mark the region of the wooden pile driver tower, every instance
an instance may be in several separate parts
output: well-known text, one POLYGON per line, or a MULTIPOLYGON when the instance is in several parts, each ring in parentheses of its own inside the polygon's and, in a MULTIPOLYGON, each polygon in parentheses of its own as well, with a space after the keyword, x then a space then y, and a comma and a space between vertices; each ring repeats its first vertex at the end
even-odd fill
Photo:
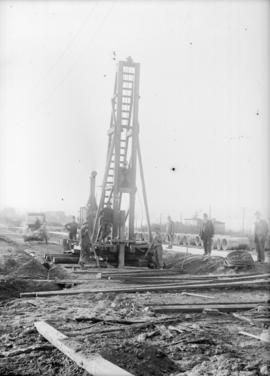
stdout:
MULTIPOLYGON (((137 188, 136 184, 137 172, 137 164, 139 165, 144 205, 148 229, 148 242, 152 240, 149 215, 139 140, 139 123, 138 119, 140 64, 134 62, 130 56, 126 61, 119 61, 115 78, 110 125, 108 132, 108 143, 106 163, 100 200, 95 218, 92 235, 92 243, 95 248, 96 254, 104 255, 105 248, 107 253, 113 250, 109 247, 113 247, 115 253, 118 253, 118 267, 128 263, 129 253, 134 253, 134 248, 141 246, 135 239, 134 223, 135 217, 135 201, 137 188), (98 235, 99 229, 99 219, 101 211, 109 205, 113 211, 112 237, 110 245, 105 246, 99 243, 98 235), (128 209, 122 210, 123 199, 126 194, 128 205, 128 209), (125 232, 126 228, 128 228, 128 233, 125 232)), ((146 250, 149 244, 144 244, 146 250)))

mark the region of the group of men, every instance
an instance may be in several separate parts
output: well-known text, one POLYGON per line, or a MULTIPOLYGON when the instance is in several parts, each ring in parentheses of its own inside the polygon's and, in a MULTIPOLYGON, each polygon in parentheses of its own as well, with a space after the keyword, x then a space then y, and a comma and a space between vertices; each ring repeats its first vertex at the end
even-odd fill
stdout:
MULTIPOLYGON (((261 217, 261 213, 257 211, 255 214, 256 219, 254 233, 254 240, 256 249, 257 257, 257 262, 265 262, 265 247, 269 231, 268 225, 266 221, 261 217)), ((200 230, 200 238, 202 239, 204 250, 204 255, 210 255, 212 250, 213 243, 213 239, 215 232, 214 226, 213 222, 209 219, 207 214, 204 212, 202 224, 200 230)), ((168 249, 172 248, 174 236, 174 223, 169 215, 168 219, 166 231, 168 242, 168 249)))
MULTIPOLYGON (((209 219, 207 214, 205 213, 203 214, 203 218, 202 225, 200 231, 200 236, 203 242, 204 250, 204 254, 206 255, 210 255, 211 253, 213 240, 214 232, 214 227, 213 222, 209 219)), ((174 222, 172 220, 170 216, 168 216, 168 221, 166 227, 166 234, 168 242, 168 249, 172 249, 173 245, 175 230, 174 222)))
MULTIPOLYGON (((254 234, 254 238, 257 255, 257 261, 261 262, 265 262, 265 246, 269 231, 267 222, 261 218, 261 213, 257 212, 255 214, 256 218, 254 234)), ((204 249, 204 254, 210 256, 212 251, 213 239, 215 232, 214 225, 211 219, 210 220, 205 212, 203 215, 203 219, 199 235, 202 240, 204 249)), ((99 229, 97 237, 98 241, 103 241, 111 235, 112 224, 113 222, 113 211, 110 205, 109 205, 100 212, 99 219, 99 229)), ((151 246, 154 251, 154 256, 158 267, 162 267, 162 238, 159 230, 157 230, 151 246)), ((85 250, 89 249, 91 241, 87 221, 81 228, 80 236, 82 252, 85 250)), ((170 216, 169 215, 166 231, 168 242, 168 248, 172 250, 175 230, 175 226, 170 216)), ((77 238, 78 224, 74 216, 73 217, 72 221, 65 226, 69 233, 69 239, 74 242, 77 238)))

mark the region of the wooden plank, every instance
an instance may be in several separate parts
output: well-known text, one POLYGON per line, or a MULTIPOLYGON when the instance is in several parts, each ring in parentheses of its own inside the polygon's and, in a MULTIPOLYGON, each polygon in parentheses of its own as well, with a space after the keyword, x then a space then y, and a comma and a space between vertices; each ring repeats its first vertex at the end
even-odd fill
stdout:
POLYGON ((238 319, 242 321, 248 322, 249 324, 253 326, 255 325, 253 321, 251 321, 253 320, 249 318, 235 313, 233 313, 233 316, 238 319))
MULTIPOLYGON (((189 303, 166 303, 161 305, 164 306, 176 306, 195 305, 201 305, 206 306, 215 304, 228 305, 248 304, 253 305, 259 306, 260 305, 267 305, 268 303, 268 301, 242 301, 234 302, 228 301, 230 302, 205 302, 193 303, 195 302, 189 303)), ((156 303, 149 303, 148 306, 159 306, 162 304, 156 303)))
POLYGON ((168 285, 164 285, 156 286, 158 285, 141 286, 137 286, 126 288, 111 288, 89 289, 67 290, 53 291, 37 292, 21 293, 20 296, 21 298, 26 297, 45 297, 57 295, 76 295, 80 294, 105 293, 129 293, 159 291, 179 291, 203 289, 207 289, 211 288, 213 289, 236 288, 244 288, 248 287, 259 288, 257 287, 269 288, 269 280, 256 280, 254 281, 247 281, 233 282, 210 284, 207 283, 203 284, 179 285, 180 284, 168 285))
POLYGON ((212 296, 205 295, 193 293, 182 292, 181 295, 185 295, 189 296, 200 297, 209 299, 213 299, 216 297, 212 296))
POLYGON ((164 305, 152 307, 152 310, 156 313, 181 313, 202 312, 207 306, 207 309, 211 309, 218 310, 222 312, 227 312, 240 311, 249 310, 255 308, 256 308, 257 304, 228 304, 224 305, 220 304, 214 304, 208 305, 206 306, 202 304, 200 305, 194 305, 190 304, 188 305, 172 305, 170 306, 164 305))
POLYGON ((252 338, 254 338, 264 342, 270 343, 269 336, 270 335, 265 335, 263 332, 260 336, 254 335, 252 334, 244 331, 240 331, 239 334, 240 334, 251 337, 252 338))
POLYGON ((199 283, 200 281, 205 282, 205 279, 209 283, 211 282, 216 283, 221 282, 219 283, 227 282, 251 280, 259 279, 263 278, 264 279, 270 278, 269 274, 262 275, 264 276, 259 275, 251 276, 237 277, 233 277, 227 278, 226 276, 215 278, 210 276, 206 278, 202 276, 193 277, 175 276, 168 275, 168 276, 139 276, 119 276, 115 275, 110 277, 112 280, 119 279, 125 282, 148 283, 169 283, 173 281, 180 281, 178 282, 191 281, 196 280, 196 283, 199 283))
POLYGON ((69 339, 68 337, 57 330, 45 322, 41 321, 34 324, 39 333, 57 348, 76 363, 80 367, 84 369, 88 372, 93 376, 132 376, 132 374, 124 370, 103 358, 100 355, 96 354, 90 356, 86 356, 82 351, 78 351, 81 345, 79 343, 69 339))
POLYGON ((49 350, 53 349, 53 346, 49 344, 36 344, 38 345, 34 345, 24 348, 20 348, 13 350, 5 352, 1 352, 1 356, 6 357, 18 356, 19 355, 28 353, 36 351, 40 351, 49 350))

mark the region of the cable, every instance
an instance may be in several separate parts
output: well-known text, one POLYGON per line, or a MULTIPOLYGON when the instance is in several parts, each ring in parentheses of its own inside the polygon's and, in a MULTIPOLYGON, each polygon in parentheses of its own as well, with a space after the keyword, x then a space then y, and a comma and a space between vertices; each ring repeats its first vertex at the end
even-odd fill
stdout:
POLYGON ((34 85, 34 87, 37 87, 41 81, 43 81, 45 78, 57 65, 66 54, 69 49, 70 49, 72 45, 78 38, 78 37, 90 18, 93 14, 95 10, 99 3, 100 2, 96 2, 89 13, 81 24, 77 31, 71 38, 64 49, 57 58, 55 62, 46 70, 41 77, 34 85))
MULTIPOLYGON (((34 106, 34 107, 39 106, 46 102, 46 101, 50 99, 57 90, 63 83, 67 78, 77 64, 79 60, 84 52, 84 51, 79 55, 78 55, 76 59, 67 72, 66 70, 66 72, 62 79, 57 83, 48 96, 43 100, 34 106)), ((108 11, 105 15, 100 23, 94 33, 88 41, 87 44, 91 43, 94 38, 99 30, 103 27, 104 23, 111 12, 115 5, 116 1, 114 1, 112 5, 108 11)))

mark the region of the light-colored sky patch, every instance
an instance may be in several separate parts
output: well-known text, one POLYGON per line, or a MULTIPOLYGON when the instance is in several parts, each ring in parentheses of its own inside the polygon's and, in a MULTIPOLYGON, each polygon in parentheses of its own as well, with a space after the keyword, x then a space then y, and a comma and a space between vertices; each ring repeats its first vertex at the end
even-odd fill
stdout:
MULTIPOLYGON (((165 219, 169 213, 175 220, 211 209, 213 217, 226 221, 229 227, 238 228, 242 226, 242 212, 245 207, 246 226, 252 225, 255 210, 260 209, 265 216, 269 215, 269 0, 248 1, 118 1, 0 1, 0 92, 1 170, 0 197, 1 205, 30 210, 63 210, 74 213, 86 202, 89 190, 89 176, 92 169, 98 170, 98 185, 100 185, 104 169, 115 67, 111 52, 115 50, 119 59, 130 55, 141 64, 140 134, 150 211, 153 220, 165 219)), ((137 221, 144 220, 141 194, 137 201, 137 221)))

